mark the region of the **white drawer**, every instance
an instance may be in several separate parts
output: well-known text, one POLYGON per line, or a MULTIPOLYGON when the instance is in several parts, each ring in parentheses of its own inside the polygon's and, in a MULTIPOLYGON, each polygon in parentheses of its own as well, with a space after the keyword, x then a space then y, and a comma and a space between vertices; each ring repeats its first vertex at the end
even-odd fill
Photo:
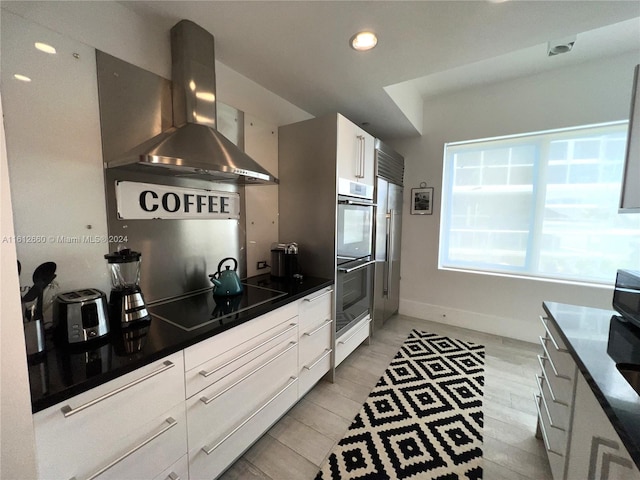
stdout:
POLYGON ((293 336, 269 350, 249 364, 247 370, 226 378, 204 390, 198 395, 187 400, 189 443, 191 448, 214 444, 239 425, 273 395, 277 388, 285 384, 290 377, 297 377, 297 338, 293 336))
POLYGON ((306 330, 300 329, 299 364, 302 367, 316 360, 320 354, 326 350, 331 348, 331 336, 333 327, 333 323, 331 319, 326 319, 308 326, 306 330))
POLYGON ((565 457, 567 438, 567 433, 556 428, 551 427, 549 418, 547 415, 542 399, 540 395, 534 395, 535 404, 538 411, 538 420, 540 431, 542 435, 545 448, 549 461, 554 480, 559 480, 563 478, 565 465, 565 457))
POLYGON ((567 347, 563 341, 558 330, 551 319, 544 317, 540 316, 539 318, 545 329, 546 335, 551 341, 554 348, 559 351, 566 352, 568 351, 567 347))
POLYGON ((188 456, 189 455, 185 454, 175 463, 154 478, 153 480, 189 480, 188 463, 188 456))
POLYGON ((261 405, 218 440, 204 445, 190 443, 189 460, 189 480, 209 480, 215 478, 228 468, 250 446, 259 438, 298 400, 298 383, 297 378, 293 377, 288 379, 281 385, 272 384, 269 397, 264 400, 261 405))
MULTIPOLYGON (((76 451, 77 466, 68 470, 73 474, 48 472, 40 472, 41 478, 74 478, 78 480, 90 478, 100 480, 137 480, 152 479, 168 467, 176 462, 187 453, 185 408, 183 402, 125 437, 118 439, 117 444, 104 444, 100 434, 93 440, 95 447, 109 453, 105 459, 90 458, 86 448, 79 455, 76 451), (81 457, 89 457, 90 462, 81 462, 81 457)), ((62 438, 59 443, 63 443, 62 438)))
POLYGON ((563 403, 572 404, 573 392, 577 370, 576 365, 570 354, 554 349, 548 337, 540 337, 540 341, 542 348, 542 355, 538 357, 541 368, 550 385, 556 399, 563 403))
MULTIPOLYGON (((287 338, 292 336, 297 339, 297 317, 288 318, 281 323, 273 324, 275 320, 283 320, 278 317, 267 316, 255 319, 257 325, 263 328, 259 331, 254 328, 255 337, 245 338, 243 342, 235 348, 227 349, 220 354, 190 370, 186 371, 186 396, 189 398, 209 386, 233 375, 244 368, 265 352, 277 345, 287 338)), ((225 339, 217 339, 217 342, 208 342, 209 355, 219 352, 227 347, 225 339)), ((190 348, 200 348, 199 344, 190 348)))
POLYGON ((552 424, 562 428, 566 431, 569 430, 571 411, 569 403, 557 399, 554 392, 550 389, 550 384, 544 376, 544 370, 542 375, 536 376, 539 392, 545 401, 542 405, 546 410, 552 424))
MULTIPOLYGON (((298 302, 293 302, 276 310, 239 325, 184 350, 185 360, 185 372, 200 366, 214 358, 223 357, 226 351, 233 350, 242 345, 249 340, 282 323, 289 319, 297 317, 298 313, 298 302)), ((230 357, 234 356, 230 353, 230 357)))
POLYGON ((87 472, 106 462, 117 448, 121 447, 124 437, 143 431, 143 427, 177 404, 184 405, 185 394, 184 387, 183 353, 179 352, 153 363, 35 414, 34 419, 37 459, 42 478, 70 478, 80 472, 87 472))
POLYGON ((335 356, 335 366, 337 366, 349 355, 369 336, 370 324, 370 316, 367 316, 358 323, 339 338, 336 339, 335 356))
POLYGON ((327 347, 314 358, 301 366, 299 376, 299 397, 301 398, 331 369, 331 349, 327 347))
POLYGON ((332 320, 332 299, 333 287, 328 287, 318 292, 309 295, 301 300, 299 306, 299 322, 301 331, 306 331, 318 325, 320 321, 332 320))

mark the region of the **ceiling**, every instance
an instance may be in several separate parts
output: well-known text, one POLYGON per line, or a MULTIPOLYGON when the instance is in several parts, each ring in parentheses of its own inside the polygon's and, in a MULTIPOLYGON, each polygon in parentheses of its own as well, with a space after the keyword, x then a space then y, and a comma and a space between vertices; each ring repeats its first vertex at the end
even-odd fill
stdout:
POLYGON ((501 81, 596 58, 632 51, 640 52, 640 1, 603 1, 579 0, 557 1, 481 1, 152 1, 136 0, 119 3, 168 30, 181 19, 192 20, 215 35, 217 60, 315 116, 338 111, 376 136, 385 139, 419 135, 420 123, 415 107, 421 98, 448 93, 480 83, 501 81), (350 48, 348 42, 353 33, 365 29, 375 31, 379 38, 376 49, 361 53, 350 48), (577 35, 574 48, 569 54, 547 57, 547 42, 577 35))

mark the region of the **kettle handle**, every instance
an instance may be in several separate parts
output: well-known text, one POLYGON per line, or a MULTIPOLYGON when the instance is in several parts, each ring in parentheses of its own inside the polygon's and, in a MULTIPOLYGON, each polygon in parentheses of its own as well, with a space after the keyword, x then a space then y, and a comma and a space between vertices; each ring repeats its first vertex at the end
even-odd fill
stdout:
POLYGON ((227 260, 231 260, 234 262, 234 266, 233 271, 237 271, 238 266, 238 262, 235 258, 231 257, 229 257, 222 259, 219 263, 217 269, 219 274, 221 271, 221 269, 223 265, 227 260))

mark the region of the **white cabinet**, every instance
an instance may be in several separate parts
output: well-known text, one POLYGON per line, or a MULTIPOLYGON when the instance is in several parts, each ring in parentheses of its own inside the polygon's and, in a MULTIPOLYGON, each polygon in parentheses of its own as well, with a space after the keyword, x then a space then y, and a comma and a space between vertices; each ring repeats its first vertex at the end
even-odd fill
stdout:
POLYGON ((640 480, 638 470, 577 366, 561 337, 552 319, 540 317, 546 332, 541 338, 542 352, 538 357, 542 373, 536 377, 539 391, 535 396, 535 402, 538 413, 538 434, 543 440, 554 480, 623 480, 640 480))
POLYGON ((338 113, 337 150, 337 171, 339 179, 343 179, 373 187, 370 192, 373 192, 374 178, 375 173, 374 158, 375 141, 374 137, 338 113))
POLYGON ((185 350, 186 377, 188 397, 186 402, 189 452, 189 474, 191 479, 213 479, 225 470, 298 400, 298 303, 295 302, 211 338, 185 350))
POLYGON ((370 337, 370 329, 371 317, 369 314, 337 339, 335 350, 335 368, 365 340, 370 337))
POLYGON ((212 479, 220 475, 304 395, 331 367, 333 321, 332 314, 332 287, 327 287, 306 297, 214 336, 188 348, 35 414, 36 443, 40 479, 50 479, 187 480, 212 479))
POLYGON ((308 296, 301 300, 299 306, 299 358, 298 362, 299 380, 299 398, 303 396, 331 369, 332 337, 333 328, 332 307, 332 298, 333 288, 329 287, 321 291, 308 296))
POLYGON ((184 398, 184 374, 183 353, 179 352, 79 395, 35 414, 34 419, 39 478, 46 479, 56 478, 81 480, 85 478, 116 479, 152 479, 179 460, 187 452, 184 398))
POLYGON ((583 376, 579 373, 575 399, 575 409, 571 439, 571 448, 568 463, 567 480, 597 479, 606 480, 640 480, 640 473, 583 376))

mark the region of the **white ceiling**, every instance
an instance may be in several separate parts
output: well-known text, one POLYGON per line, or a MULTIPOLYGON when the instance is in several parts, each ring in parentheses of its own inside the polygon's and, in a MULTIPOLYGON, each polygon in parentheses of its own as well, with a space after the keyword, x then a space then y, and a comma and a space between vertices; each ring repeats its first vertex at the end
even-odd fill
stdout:
POLYGON ((582 0, 550 1, 335 1, 138 1, 119 2, 142 16, 150 18, 168 30, 181 19, 192 20, 215 35, 217 60, 315 116, 338 111, 357 123, 365 124, 370 133, 385 139, 417 135, 410 110, 400 99, 426 97, 450 92, 476 84, 504 80, 605 56, 640 50, 640 1, 601 1, 582 0), (349 48, 348 41, 355 32, 364 29, 374 30, 380 39, 373 51, 359 53, 349 48), (547 57, 547 41, 578 35, 573 52, 553 57, 547 57))

